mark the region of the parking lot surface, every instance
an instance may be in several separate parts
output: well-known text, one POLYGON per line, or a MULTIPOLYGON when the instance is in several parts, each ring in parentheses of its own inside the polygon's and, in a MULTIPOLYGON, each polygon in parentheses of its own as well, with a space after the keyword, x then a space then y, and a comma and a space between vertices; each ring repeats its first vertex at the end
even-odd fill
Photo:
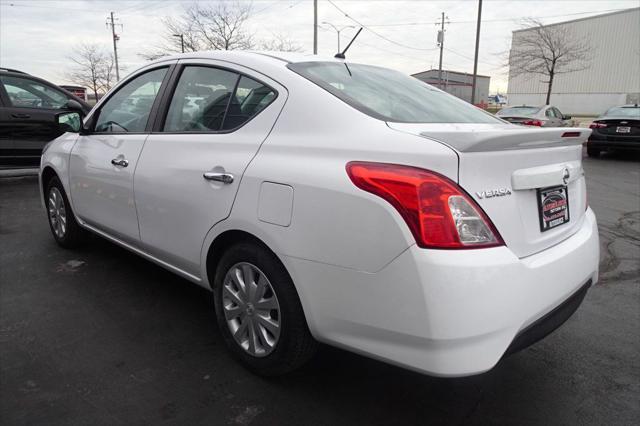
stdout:
POLYGON ((80 424, 105 425, 130 424, 289 424, 293 425, 394 424, 637 424, 640 414, 640 157, 620 154, 585 160, 589 201, 598 218, 601 240, 600 282, 589 291, 581 308, 565 325, 544 340, 502 361, 494 370, 480 376, 457 379, 432 378, 325 346, 310 364, 292 375, 274 379, 256 377, 235 363, 225 349, 215 323, 210 293, 108 242, 93 237, 82 250, 70 251, 58 248, 50 234, 44 211, 40 205, 36 178, 0 178, 0 424, 80 424))

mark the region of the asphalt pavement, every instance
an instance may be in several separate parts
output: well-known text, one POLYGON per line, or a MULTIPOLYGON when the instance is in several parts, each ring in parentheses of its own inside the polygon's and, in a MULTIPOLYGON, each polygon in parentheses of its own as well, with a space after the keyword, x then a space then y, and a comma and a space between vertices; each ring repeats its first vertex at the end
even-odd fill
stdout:
POLYGON ((263 379, 246 371, 231 359, 216 328, 210 293, 106 241, 93 237, 82 250, 63 250, 53 242, 39 198, 36 178, 0 178, 0 425, 28 424, 65 425, 175 424, 306 425, 546 424, 631 425, 640 420, 640 155, 620 154, 585 160, 589 201, 599 220, 602 251, 600 282, 589 291, 582 306, 564 326, 534 346, 507 358, 487 374, 463 379, 441 379, 425 376, 330 347, 323 347, 310 364, 293 374, 275 379, 263 379))

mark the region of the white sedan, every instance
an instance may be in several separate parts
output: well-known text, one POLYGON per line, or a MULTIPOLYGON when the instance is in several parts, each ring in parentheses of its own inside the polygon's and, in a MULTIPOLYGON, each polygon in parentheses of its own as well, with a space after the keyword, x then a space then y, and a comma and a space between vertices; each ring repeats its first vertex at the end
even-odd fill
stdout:
MULTIPOLYGON (((93 108, 77 133, 66 133, 48 145, 41 161, 40 182, 53 236, 62 247, 77 247, 87 232, 97 234, 213 292, 218 323, 227 346, 242 363, 259 374, 272 375, 291 371, 309 359, 320 341, 428 374, 444 376, 473 375, 493 368, 503 356, 537 341, 564 322, 576 310, 589 287, 597 281, 599 250, 596 220, 587 202, 581 159, 582 146, 591 129, 534 129, 508 124, 456 98, 404 74, 384 68, 300 54, 209 52, 186 54, 153 62, 128 76, 93 108)), ((68 112, 57 117, 67 127, 79 118, 68 112)))

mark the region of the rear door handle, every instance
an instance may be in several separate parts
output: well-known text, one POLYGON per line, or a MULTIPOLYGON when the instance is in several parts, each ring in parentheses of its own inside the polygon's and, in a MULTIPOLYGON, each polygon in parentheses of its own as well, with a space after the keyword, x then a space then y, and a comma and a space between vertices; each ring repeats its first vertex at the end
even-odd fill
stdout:
POLYGON ((12 113, 11 116, 12 118, 21 119, 27 119, 32 117, 28 114, 22 113, 12 113))
POLYGON ((129 163, 128 160, 127 160, 123 158, 116 158, 111 160, 111 164, 115 166, 123 167, 127 167, 129 163))
POLYGON ((211 172, 205 172, 203 175, 204 179, 208 180, 221 182, 225 184, 230 184, 234 181, 234 177, 233 175, 229 173, 211 172))

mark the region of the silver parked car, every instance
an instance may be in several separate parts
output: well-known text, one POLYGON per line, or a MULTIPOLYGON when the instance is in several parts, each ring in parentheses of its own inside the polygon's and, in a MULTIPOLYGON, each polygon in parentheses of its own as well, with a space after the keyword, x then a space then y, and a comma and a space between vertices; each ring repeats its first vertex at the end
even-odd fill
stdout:
POLYGON ((564 127, 572 125, 572 117, 561 113, 558 108, 549 105, 541 106, 529 106, 523 105, 504 108, 496 113, 496 116, 514 124, 543 127, 564 127))

